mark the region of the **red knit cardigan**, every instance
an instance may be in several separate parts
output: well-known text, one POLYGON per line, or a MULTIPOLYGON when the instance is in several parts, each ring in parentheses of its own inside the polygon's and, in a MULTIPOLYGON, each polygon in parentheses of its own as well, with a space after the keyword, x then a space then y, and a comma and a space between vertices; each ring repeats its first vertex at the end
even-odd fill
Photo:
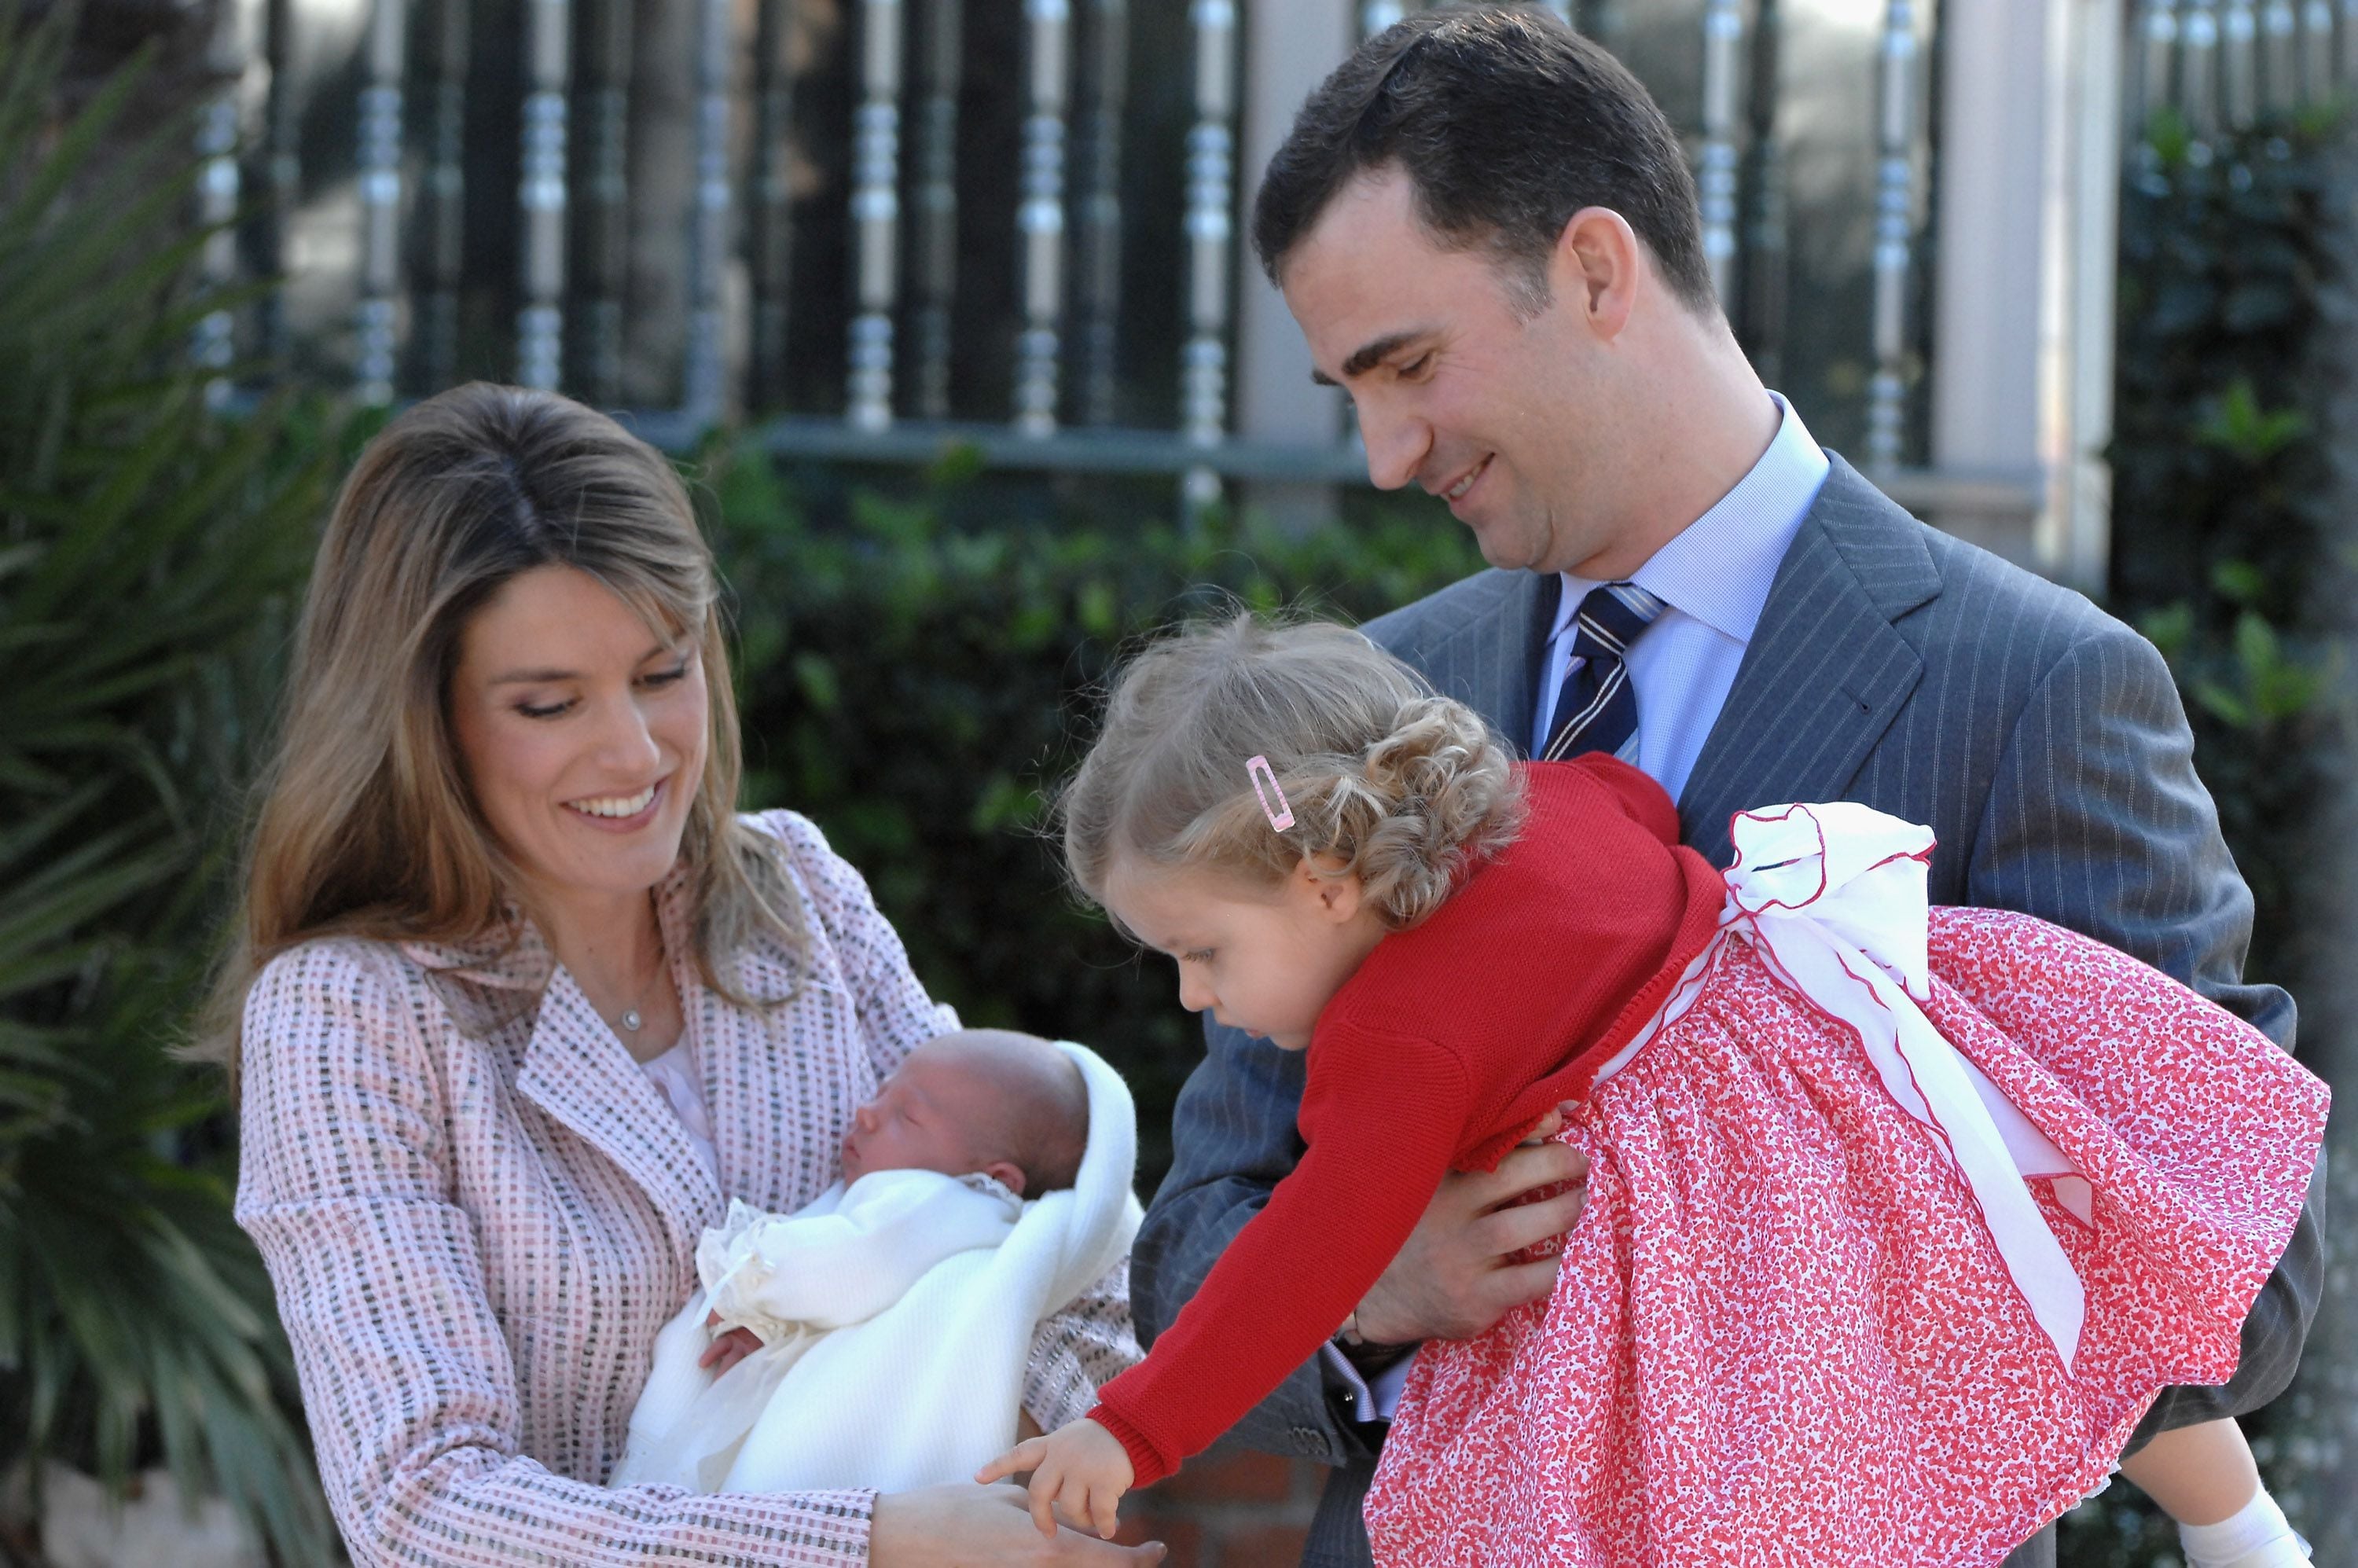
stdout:
POLYGON ((1308 1147, 1142 1362, 1106 1385, 1091 1415, 1124 1443, 1141 1487, 1161 1478, 1228 1430, 1335 1333, 1405 1243, 1446 1170, 1488 1171, 1557 1103, 1586 1097, 1598 1068, 1642 1027, 1715 930, 1726 892, 1720 872, 1678 841, 1676 807, 1650 777, 1606 756, 1527 766, 1530 819, 1515 844, 1482 866, 1423 924, 1385 938, 1321 1013, 1310 1047, 1298 1127, 1308 1147))

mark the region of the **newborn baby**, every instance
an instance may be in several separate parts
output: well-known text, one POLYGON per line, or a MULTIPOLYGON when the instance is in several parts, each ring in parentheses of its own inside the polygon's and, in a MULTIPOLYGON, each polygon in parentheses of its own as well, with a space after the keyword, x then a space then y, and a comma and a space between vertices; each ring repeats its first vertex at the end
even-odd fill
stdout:
MULTIPOLYGON (((775 1284, 768 1270, 755 1281, 742 1266, 753 1250, 770 1258, 855 1226, 880 1235, 886 1225, 916 1232, 898 1238, 920 1250, 901 1260, 998 1242, 1021 1210, 1019 1201, 1075 1185, 1089 1129, 1087 1091, 1078 1065, 1045 1039, 1008 1031, 971 1030, 944 1034, 916 1048, 855 1117, 840 1143, 843 1184, 791 1217, 763 1216, 736 1204, 722 1229, 707 1237, 723 1236, 725 1286, 698 1262, 712 1300, 708 1328, 737 1318, 700 1353, 699 1364, 721 1375, 762 1345, 762 1337, 741 1322, 792 1314, 765 1311, 762 1289, 775 1284), (927 1173, 965 1181, 882 1183, 864 1178, 890 1172, 927 1173), (841 1223, 830 1227, 806 1227, 799 1237, 786 1228, 825 1213, 841 1223)), ((805 1250, 806 1266, 819 1260, 805 1250)))
POLYGON ((705 1491, 913 1486, 965 1478, 967 1452, 996 1453, 985 1432, 1013 1433, 1033 1330, 1124 1256, 1135 1229, 1134 1113, 1119 1076, 1085 1048, 1010 1032, 979 1030, 946 1033, 916 1048, 855 1116, 840 1144, 844 1180, 791 1216, 764 1213, 733 1200, 725 1224, 706 1232, 696 1257, 701 1287, 662 1334, 611 1485, 671 1484, 705 1491))

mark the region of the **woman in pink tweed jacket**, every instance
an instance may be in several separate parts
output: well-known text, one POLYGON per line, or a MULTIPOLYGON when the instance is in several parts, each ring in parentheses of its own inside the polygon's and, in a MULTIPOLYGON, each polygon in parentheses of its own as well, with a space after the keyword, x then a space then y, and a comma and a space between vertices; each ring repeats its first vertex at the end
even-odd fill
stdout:
MULTIPOLYGON (((834 1181, 851 1114, 913 1046, 957 1023, 925 995, 860 876, 797 815, 736 816, 737 730, 710 562, 670 465, 605 417, 554 395, 475 384, 441 395, 394 420, 361 457, 329 524, 299 632, 287 719, 250 847, 244 913, 222 976, 213 1042, 241 1082, 243 1152, 237 1210, 274 1278, 329 1498, 357 1564, 790 1564, 1154 1561, 1161 1548, 1120 1549, 1069 1531, 1043 1542, 1012 1488, 953 1486, 904 1494, 694 1495, 659 1487, 605 1490, 659 1330, 694 1284, 694 1246, 732 1195, 773 1211, 799 1208, 834 1181)), ((1024 1384, 1029 1416, 1051 1429, 1086 1411, 1098 1383, 1135 1360, 1122 1270, 1040 1326, 1024 1384)))

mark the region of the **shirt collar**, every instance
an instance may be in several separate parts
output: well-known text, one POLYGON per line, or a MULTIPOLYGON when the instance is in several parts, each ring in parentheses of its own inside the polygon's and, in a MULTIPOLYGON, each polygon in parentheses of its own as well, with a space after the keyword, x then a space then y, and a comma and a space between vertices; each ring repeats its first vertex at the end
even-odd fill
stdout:
MULTIPOLYGON (((1781 416, 1769 447, 1727 494, 1656 552, 1630 579, 1675 609, 1740 643, 1748 643, 1783 557, 1826 478, 1831 463, 1790 403, 1774 391, 1768 394, 1781 416)), ((1551 640, 1562 636, 1586 594, 1600 582, 1564 573, 1551 640)))

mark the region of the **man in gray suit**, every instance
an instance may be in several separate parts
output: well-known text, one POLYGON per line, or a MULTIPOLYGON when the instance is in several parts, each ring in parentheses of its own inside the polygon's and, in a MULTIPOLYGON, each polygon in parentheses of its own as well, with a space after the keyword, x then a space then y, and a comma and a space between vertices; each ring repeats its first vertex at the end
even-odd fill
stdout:
MULTIPOLYGON (((1713 297, 1693 188, 1676 136, 1640 86, 1599 49, 1528 10, 1422 12, 1365 45, 1312 96, 1271 166, 1255 207, 1254 243, 1308 339, 1319 377, 1349 390, 1378 486, 1422 485, 1474 532, 1491 569, 1370 623, 1367 632, 1535 755, 1610 744, 1671 789, 1689 842, 1725 864, 1730 813, 1762 803, 1852 798, 1937 830, 1931 900, 2026 911, 2090 934, 2187 980, 2290 1046, 2293 1007, 2282 990, 2240 981, 2253 907, 2192 765, 2190 735, 2166 667, 2149 643, 2082 599, 1918 523, 1810 438, 1795 411, 1760 384, 1713 297)), ((1509 1254, 1577 1218, 1579 1191, 1518 1208, 1509 1198, 1585 1173, 1561 1144, 1519 1150, 1495 1174, 1451 1176, 1401 1257, 1336 1339, 1237 1429, 1250 1446, 1335 1464, 1305 1561, 1342 1565, 1369 1559, 1358 1510, 1405 1357, 1421 1339, 1469 1336, 1552 1288, 1553 1263, 1516 1263, 1509 1254)), ((1297 1157, 1302 1060, 1216 1026, 1174 1114, 1174 1165, 1139 1236, 1131 1279, 1141 1335, 1161 1330, 1297 1157)), ((2313 1208, 2247 1321, 2242 1365, 2225 1389, 2170 1390, 2145 1431, 2256 1408, 2292 1375, 2322 1280, 2313 1208)), ((2051 1528, 2009 1561, 2053 1563, 2051 1528)))

